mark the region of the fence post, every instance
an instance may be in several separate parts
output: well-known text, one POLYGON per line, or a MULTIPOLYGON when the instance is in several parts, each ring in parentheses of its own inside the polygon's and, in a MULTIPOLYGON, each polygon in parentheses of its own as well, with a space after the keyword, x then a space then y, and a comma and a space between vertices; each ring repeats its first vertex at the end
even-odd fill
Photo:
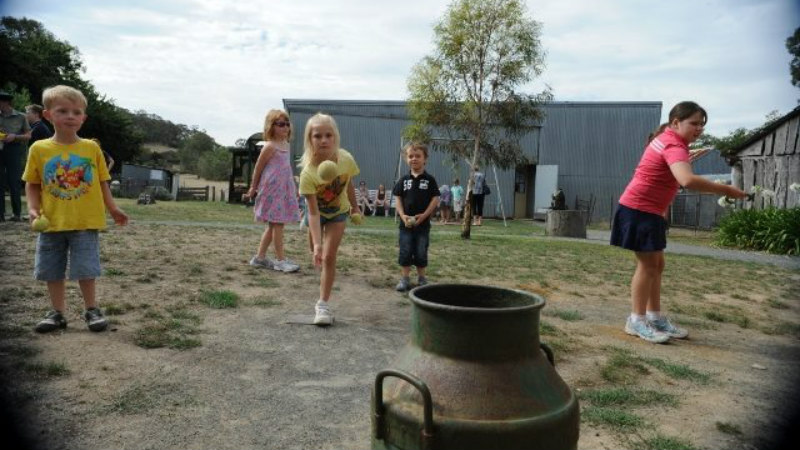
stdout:
POLYGON ((215 186, 211 186, 211 191, 212 193, 210 201, 216 201, 216 191, 215 186))
POLYGON ((209 198, 209 187, 207 184, 205 187, 205 198, 207 202, 209 198))
POLYGON ((224 202, 225 192, 224 188, 223 190, 222 188, 220 191, 220 202, 224 202))

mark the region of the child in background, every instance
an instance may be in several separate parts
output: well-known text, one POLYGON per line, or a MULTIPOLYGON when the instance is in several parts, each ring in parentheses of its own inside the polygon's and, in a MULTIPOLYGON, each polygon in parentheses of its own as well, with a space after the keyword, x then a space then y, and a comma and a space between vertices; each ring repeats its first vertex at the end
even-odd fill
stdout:
POLYGON ((746 193, 732 186, 719 184, 694 174, 690 164, 694 159, 687 147, 702 134, 707 118, 707 112, 695 102, 680 102, 670 111, 668 124, 662 125, 649 142, 630 182, 619 200, 619 206, 615 214, 612 229, 611 244, 634 251, 637 263, 631 286, 632 312, 626 321, 625 332, 653 343, 665 343, 671 338, 687 338, 688 331, 673 325, 663 313, 660 302, 661 279, 665 263, 663 250, 666 246, 666 213, 680 186, 698 191, 722 194, 732 198, 744 198, 746 193))
POLYGON ((411 172, 400 179, 394 187, 392 194, 396 197, 396 210, 401 220, 399 228, 399 246, 398 263, 400 264, 402 277, 396 287, 397 291, 404 292, 410 288, 410 265, 416 265, 419 286, 429 284, 424 274, 428 263, 427 253, 429 245, 430 219, 438 204, 440 193, 435 178, 425 171, 428 154, 428 150, 426 146, 419 144, 410 144, 404 149, 407 163, 411 172))
POLYGON ((451 189, 447 184, 440 186, 440 200, 439 204, 441 224, 446 224, 450 219, 450 211, 452 202, 451 189))
POLYGON ((384 216, 388 217, 389 214, 390 204, 388 197, 387 199, 385 187, 383 184, 379 184, 374 205, 373 214, 374 217, 377 213, 378 208, 382 208, 384 216))
POLYGON ((321 267, 320 294, 315 306, 314 325, 325 326, 333 324, 334 316, 329 305, 330 297, 335 276, 337 252, 343 236, 348 215, 360 214, 351 180, 360 172, 357 164, 350 153, 340 147, 340 137, 337 125, 331 116, 319 113, 308 119, 304 134, 304 152, 300 163, 301 171, 299 193, 305 196, 308 210, 308 218, 314 266, 321 267), (334 161, 337 167, 336 176, 330 181, 324 181, 317 173, 318 166, 325 161, 334 161))
POLYGON ((268 222, 261 238, 257 253, 250 261, 250 265, 288 273, 299 270, 299 265, 285 257, 283 239, 285 223, 299 221, 299 208, 290 159, 290 148, 288 140, 291 136, 291 125, 287 113, 281 110, 271 110, 266 114, 263 136, 266 141, 262 148, 254 169, 251 186, 247 194, 248 198, 255 198, 254 213, 256 221, 268 222), (267 257, 267 250, 272 243, 277 260, 272 260, 267 257))
POLYGON ((464 192, 462 187, 458 178, 453 180, 453 186, 450 188, 454 213, 454 218, 456 221, 460 220, 460 214, 463 208, 464 202, 464 192))
POLYGON ((363 215, 367 215, 374 214, 374 206, 370 202, 369 195, 369 191, 367 187, 366 182, 362 180, 359 184, 358 193, 358 205, 363 215))
POLYGON ((44 115, 54 126, 56 132, 52 138, 38 141, 30 148, 23 178, 26 182, 26 195, 31 222, 44 215, 49 221, 49 226, 38 236, 36 249, 34 275, 36 279, 46 281, 52 308, 36 326, 35 331, 43 333, 66 328, 65 274, 69 264, 69 279, 78 280, 85 307, 83 317, 91 331, 103 331, 109 326, 96 301, 96 278, 101 274, 98 231, 106 228, 106 208, 118 226, 127 224, 128 216, 115 205, 108 183, 110 176, 99 146, 93 141, 80 138, 77 133, 86 119, 87 98, 79 91, 67 86, 53 86, 43 91, 44 115))

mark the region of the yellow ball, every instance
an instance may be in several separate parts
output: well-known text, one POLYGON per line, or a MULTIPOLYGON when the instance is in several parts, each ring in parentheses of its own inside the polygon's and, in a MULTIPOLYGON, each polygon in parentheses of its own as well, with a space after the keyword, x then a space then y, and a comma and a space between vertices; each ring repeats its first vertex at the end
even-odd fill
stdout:
POLYGON ((337 175, 338 168, 336 163, 330 160, 326 160, 319 164, 317 171, 319 177, 326 183, 332 182, 337 175))
POLYGON ((411 228, 416 225, 416 218, 413 216, 409 216, 407 222, 406 221, 406 226, 407 228, 411 228))
POLYGON ((353 213, 350 217, 351 221, 354 225, 361 225, 363 222, 363 218, 362 214, 358 213, 354 214, 353 213))
POLYGON ((44 231, 48 228, 50 224, 48 219, 44 215, 40 215, 38 218, 34 219, 31 225, 32 230, 35 231, 40 232, 44 231))

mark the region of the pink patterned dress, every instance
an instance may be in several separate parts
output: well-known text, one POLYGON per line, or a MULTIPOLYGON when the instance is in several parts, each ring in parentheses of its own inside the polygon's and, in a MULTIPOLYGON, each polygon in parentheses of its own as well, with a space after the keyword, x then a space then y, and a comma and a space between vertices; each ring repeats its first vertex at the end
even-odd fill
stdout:
POLYGON ((299 221, 298 191, 294 182, 290 159, 290 151, 283 151, 276 149, 273 155, 264 167, 259 182, 258 192, 255 202, 254 213, 256 221, 275 223, 286 223, 299 221))

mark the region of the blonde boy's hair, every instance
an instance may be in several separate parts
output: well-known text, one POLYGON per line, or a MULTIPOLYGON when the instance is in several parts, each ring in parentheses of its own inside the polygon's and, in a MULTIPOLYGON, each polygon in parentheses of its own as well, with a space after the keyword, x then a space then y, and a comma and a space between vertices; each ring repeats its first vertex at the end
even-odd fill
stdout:
MULTIPOLYGON (((267 112, 264 124, 264 129, 263 136, 264 140, 272 140, 274 137, 274 133, 273 124, 280 119, 285 119, 286 122, 290 121, 288 115, 285 111, 277 109, 273 109, 267 112)), ((286 139, 291 138, 292 129, 289 126, 289 133, 286 139)))
POLYGON ((304 132, 304 151, 298 167, 305 167, 311 164, 314 154, 314 150, 311 143, 311 139, 312 127, 320 125, 327 125, 332 128, 334 135, 334 143, 333 147, 337 152, 340 147, 340 136, 337 124, 336 123, 332 116, 321 113, 318 113, 309 118, 306 124, 304 132))
POLYGON ((88 103, 86 98, 82 92, 69 86, 61 85, 56 85, 45 89, 42 96, 44 108, 49 110, 57 100, 67 100, 81 105, 83 109, 86 109, 88 103))
POLYGON ((410 143, 405 147, 404 152, 407 157, 409 149, 410 150, 417 150, 421 151, 424 155, 427 160, 428 156, 428 149, 426 145, 419 143, 410 143))

